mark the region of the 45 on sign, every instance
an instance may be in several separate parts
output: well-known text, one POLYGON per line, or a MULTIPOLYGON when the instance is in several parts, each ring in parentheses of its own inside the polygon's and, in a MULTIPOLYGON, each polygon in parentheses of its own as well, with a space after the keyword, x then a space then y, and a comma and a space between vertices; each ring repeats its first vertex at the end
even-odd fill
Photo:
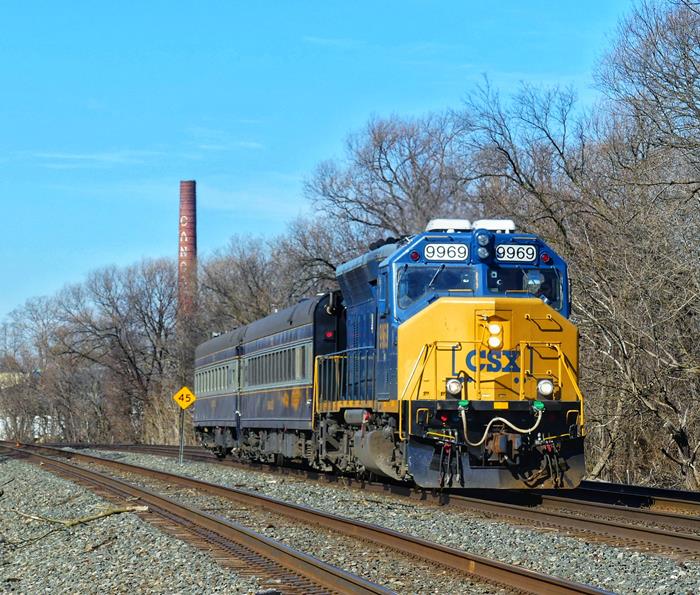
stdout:
POLYGON ((184 386, 177 392, 172 397, 175 402, 184 410, 191 406, 196 400, 196 396, 188 387, 184 386))

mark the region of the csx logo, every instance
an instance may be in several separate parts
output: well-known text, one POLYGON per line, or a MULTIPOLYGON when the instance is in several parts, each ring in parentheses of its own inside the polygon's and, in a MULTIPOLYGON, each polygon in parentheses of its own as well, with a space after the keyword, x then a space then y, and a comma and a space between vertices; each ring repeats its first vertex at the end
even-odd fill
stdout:
MULTIPOLYGON (((520 354, 519 350, 514 350, 492 351, 480 350, 480 369, 489 372, 512 372, 516 373, 521 372, 517 361, 520 354)), ((471 372, 476 372, 476 350, 473 350, 466 355, 466 365, 471 372)))

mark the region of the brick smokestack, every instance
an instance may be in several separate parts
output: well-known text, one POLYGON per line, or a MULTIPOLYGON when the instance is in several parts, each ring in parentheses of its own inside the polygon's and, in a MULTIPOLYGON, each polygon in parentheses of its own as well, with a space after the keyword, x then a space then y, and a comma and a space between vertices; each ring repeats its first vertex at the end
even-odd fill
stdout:
POLYGON ((180 316, 189 317, 193 312, 196 304, 197 288, 197 263, 196 256, 197 252, 196 229, 196 184, 194 180, 180 181, 179 236, 178 265, 178 299, 180 316))

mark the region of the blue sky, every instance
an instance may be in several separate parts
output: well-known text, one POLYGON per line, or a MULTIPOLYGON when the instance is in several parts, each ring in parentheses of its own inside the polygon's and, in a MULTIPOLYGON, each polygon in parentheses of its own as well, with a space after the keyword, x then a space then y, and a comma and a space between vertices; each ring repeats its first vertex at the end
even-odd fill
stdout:
POLYGON ((146 257, 176 256, 179 179, 198 180, 199 253, 205 256, 235 233, 275 234, 283 231, 288 221, 308 210, 301 186, 320 160, 342 156, 345 137, 375 115, 415 115, 458 106, 484 75, 507 94, 524 81, 540 85, 573 85, 586 104, 595 100, 591 72, 614 36, 617 20, 631 8, 630 0, 575 2, 360 1, 158 2, 35 2, 4 0, 0 22, 0 196, 5 230, 0 249, 0 319, 30 297, 56 293, 65 283, 79 282, 88 271, 109 264, 127 265, 146 257))

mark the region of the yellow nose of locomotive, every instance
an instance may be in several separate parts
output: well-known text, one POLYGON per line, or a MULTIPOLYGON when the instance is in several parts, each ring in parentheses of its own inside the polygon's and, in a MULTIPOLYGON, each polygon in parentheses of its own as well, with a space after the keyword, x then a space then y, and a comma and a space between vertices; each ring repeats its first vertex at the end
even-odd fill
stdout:
POLYGON ((400 399, 439 400, 457 396, 468 401, 493 401, 495 406, 507 408, 507 401, 534 399, 578 402, 582 399, 577 385, 578 353, 578 331, 573 324, 539 299, 507 298, 482 299, 454 297, 442 297, 400 325, 398 331, 398 390, 400 399), (451 379, 458 379, 462 385, 458 395, 453 393, 457 386, 451 379))
POLYGON ((417 484, 426 487, 454 485, 490 488, 576 487, 583 476, 583 399, 577 383, 578 336, 576 327, 538 298, 482 298, 442 297, 399 326, 397 387, 400 403, 402 438, 409 434, 408 461, 409 471, 417 484))

